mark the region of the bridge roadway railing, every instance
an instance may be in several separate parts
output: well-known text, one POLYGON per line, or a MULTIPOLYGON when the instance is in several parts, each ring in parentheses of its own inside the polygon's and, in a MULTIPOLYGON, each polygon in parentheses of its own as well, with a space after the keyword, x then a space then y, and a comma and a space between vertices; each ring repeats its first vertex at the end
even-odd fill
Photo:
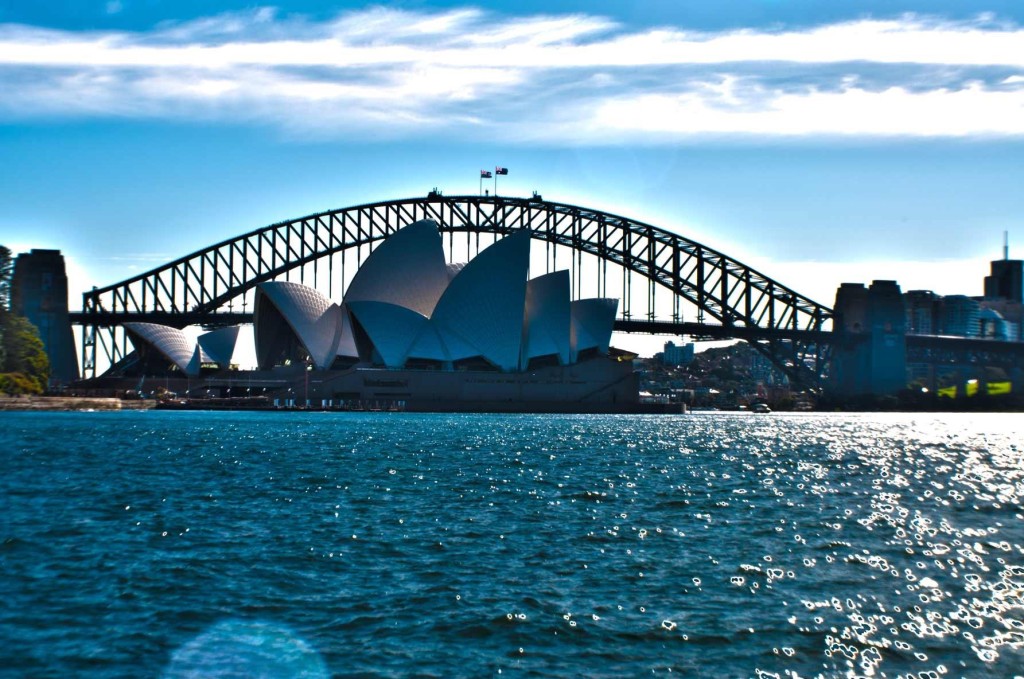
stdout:
POLYGON ((908 335, 906 339, 907 362, 935 366, 952 366, 999 367, 1015 371, 1024 370, 1024 341, 1008 341, 991 339, 933 335, 908 335))
POLYGON ((570 249, 574 297, 583 297, 583 254, 604 263, 598 268, 599 292, 605 292, 608 263, 622 271, 622 321, 655 320, 655 288, 670 290, 672 322, 681 322, 683 303, 695 309, 698 323, 709 322, 731 328, 732 337, 747 331, 762 333, 755 346, 796 381, 814 383, 821 377, 824 358, 818 346, 800 333, 821 331, 832 318, 832 310, 714 249, 661 228, 605 212, 540 199, 469 196, 446 197, 434 192, 424 198, 394 200, 329 211, 271 225, 224 241, 117 284, 93 290, 84 294, 82 312, 74 316, 83 326, 83 366, 95 376, 98 346, 111 364, 128 353, 128 343, 122 331, 120 345, 113 334, 121 322, 145 316, 179 327, 221 312, 261 282, 278 279, 297 269, 301 278, 310 265, 317 280, 319 262, 325 262, 329 281, 333 275, 334 255, 355 249, 357 258, 398 229, 421 219, 433 219, 443 234, 505 234, 524 228, 550 248, 553 263, 559 247, 570 249), (638 310, 632 306, 634 281, 647 287, 647 308, 638 310))

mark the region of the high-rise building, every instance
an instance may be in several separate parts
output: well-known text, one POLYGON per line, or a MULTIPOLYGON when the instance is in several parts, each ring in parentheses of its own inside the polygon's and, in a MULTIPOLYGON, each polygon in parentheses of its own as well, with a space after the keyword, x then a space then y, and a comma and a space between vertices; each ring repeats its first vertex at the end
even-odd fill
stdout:
POLYGON ((984 295, 987 300, 1004 299, 1016 302, 1024 302, 1024 260, 1009 260, 1009 253, 1008 238, 1004 235, 1003 259, 990 262, 992 273, 984 279, 984 295))
POLYGON ((1004 259, 991 262, 991 274, 984 279, 985 299, 1006 299, 1018 302, 1024 301, 1024 261, 1004 259))
POLYGON ((907 334, 924 335, 937 334, 936 311, 940 297, 936 293, 926 290, 911 290, 903 294, 906 316, 906 322, 907 334))

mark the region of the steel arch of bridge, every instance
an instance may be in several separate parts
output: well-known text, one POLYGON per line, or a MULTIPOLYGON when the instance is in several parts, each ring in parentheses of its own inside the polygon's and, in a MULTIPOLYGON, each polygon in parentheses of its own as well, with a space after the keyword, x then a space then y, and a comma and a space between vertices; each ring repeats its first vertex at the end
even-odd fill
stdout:
MULTIPOLYGON (((708 334, 745 338, 797 382, 814 385, 823 370, 822 344, 824 325, 833 318, 831 310, 720 252, 682 236, 642 222, 588 208, 542 200, 491 196, 444 196, 432 191, 426 198, 400 199, 333 210, 271 225, 219 243, 122 282, 83 294, 83 312, 74 316, 83 326, 83 365, 87 376, 95 377, 97 347, 101 347, 112 365, 127 353, 126 346, 118 347, 113 328, 132 320, 147 320, 182 327, 193 324, 213 325, 247 319, 247 314, 223 313, 224 307, 258 285, 347 250, 377 243, 400 228, 422 219, 434 219, 442 233, 508 234, 521 229, 531 230, 533 239, 572 249, 575 258, 587 253, 622 268, 624 292, 634 275, 644 278, 649 285, 647 318, 632 319, 629 290, 617 329, 636 332, 664 332, 708 328, 708 334), (653 297, 657 285, 672 292, 672 322, 654 320, 653 297), (698 309, 698 323, 683 324, 680 309, 683 299, 698 309)), ((574 295, 580 296, 582 276, 574 276, 574 295)))

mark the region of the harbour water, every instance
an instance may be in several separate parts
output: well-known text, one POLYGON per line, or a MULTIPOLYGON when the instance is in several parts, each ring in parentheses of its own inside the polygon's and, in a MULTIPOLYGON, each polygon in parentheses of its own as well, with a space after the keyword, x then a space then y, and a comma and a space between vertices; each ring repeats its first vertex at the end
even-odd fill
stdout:
POLYGON ((15 676, 141 677, 146 676, 467 677, 800 676, 1008 677, 1024 674, 1024 417, 1007 415, 695 414, 679 416, 527 416, 226 412, 8 413, 0 413, 0 674, 15 676))

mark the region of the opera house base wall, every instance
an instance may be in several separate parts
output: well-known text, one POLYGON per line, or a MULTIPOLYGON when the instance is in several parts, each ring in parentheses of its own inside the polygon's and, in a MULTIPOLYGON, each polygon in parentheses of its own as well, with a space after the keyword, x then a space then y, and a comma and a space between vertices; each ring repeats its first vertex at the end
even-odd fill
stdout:
POLYGON ((228 409, 232 402, 239 409, 270 409, 274 407, 310 407, 318 409, 386 409, 419 412, 630 413, 652 411, 638 400, 638 380, 630 361, 619 361, 600 355, 569 366, 555 366, 514 373, 492 371, 454 370, 388 369, 359 366, 344 370, 304 370, 301 364, 266 370, 244 371, 219 371, 200 377, 104 377, 77 383, 74 391, 87 395, 187 401, 190 407, 203 408, 205 403, 228 409), (262 398, 267 408, 256 408, 247 402, 247 398, 262 398))
MULTIPOLYGON (((335 402, 387 405, 414 412, 535 412, 592 413, 635 412, 638 404, 638 383, 630 362, 620 362, 601 357, 568 366, 543 368, 517 373, 482 371, 457 371, 354 368, 337 374, 309 372, 309 400, 328 399, 335 402)), ((305 393, 306 384, 292 386, 294 393, 305 393)))

